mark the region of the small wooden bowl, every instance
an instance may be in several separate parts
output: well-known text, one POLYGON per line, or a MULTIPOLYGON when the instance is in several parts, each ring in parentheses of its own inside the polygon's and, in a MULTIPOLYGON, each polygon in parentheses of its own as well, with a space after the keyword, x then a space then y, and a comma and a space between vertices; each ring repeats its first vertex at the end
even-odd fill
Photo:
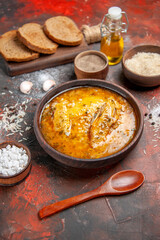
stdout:
POLYGON ((16 184, 20 182, 29 174, 31 167, 31 154, 29 148, 24 145, 15 141, 5 141, 7 142, 0 143, 0 148, 4 148, 8 145, 14 145, 18 147, 18 148, 22 148, 21 147, 25 150, 26 150, 26 154, 28 155, 28 163, 25 168, 18 173, 10 176, 4 176, 0 174, 0 186, 11 186, 16 184))
MULTIPOLYGON (((99 51, 93 50, 89 50, 87 51, 81 52, 81 53, 77 55, 74 61, 74 67, 75 73, 77 77, 77 79, 104 79, 102 80, 106 79, 107 74, 109 69, 108 59, 106 55, 103 53, 99 51), (104 65, 102 65, 102 67, 94 71, 95 70, 87 70, 89 71, 83 69, 83 67, 78 64, 79 61, 82 57, 87 56, 92 56, 90 55, 98 57, 97 56, 104 61, 104 65)), ((87 62, 86 60, 86 67, 89 63, 88 60, 87 62)))
POLYGON ((149 52, 156 53, 160 54, 160 46, 152 45, 138 45, 140 46, 135 46, 135 47, 128 50, 124 55, 122 61, 122 66, 125 77, 131 81, 133 83, 140 86, 145 87, 152 87, 160 85, 160 73, 159 75, 149 76, 144 76, 136 73, 132 71, 126 66, 125 62, 127 59, 131 59, 133 56, 139 52, 149 52))

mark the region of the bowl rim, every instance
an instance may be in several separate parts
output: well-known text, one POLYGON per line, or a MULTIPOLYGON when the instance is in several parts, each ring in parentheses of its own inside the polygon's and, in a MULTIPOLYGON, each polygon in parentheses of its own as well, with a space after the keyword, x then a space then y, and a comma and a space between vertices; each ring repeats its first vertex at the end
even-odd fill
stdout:
MULTIPOLYGON (((55 157, 54 158, 54 159, 58 160, 60 155, 66 161, 68 160, 74 163, 76 162, 81 164, 82 163, 95 163, 98 161, 105 161, 105 162, 113 160, 126 153, 130 152, 134 147, 136 145, 142 134, 144 125, 144 119, 142 111, 140 107, 140 105, 137 100, 129 91, 118 85, 114 83, 112 83, 108 81, 97 79, 81 79, 77 80, 74 80, 63 83, 59 85, 55 88, 51 90, 45 95, 43 97, 38 104, 35 112, 34 119, 33 124, 34 122, 34 131, 37 139, 41 147, 53 158, 50 154, 50 152, 54 152, 55 157), (93 86, 105 88, 119 94, 126 99, 126 97, 131 98, 129 99, 133 101, 132 105, 128 99, 127 99, 133 108, 133 102, 136 107, 136 109, 138 116, 136 115, 138 122, 139 120, 139 125, 138 127, 135 135, 131 142, 124 147, 124 148, 117 152, 111 155, 104 157, 99 158, 85 159, 73 157, 60 152, 51 147, 45 140, 40 130, 40 117, 45 105, 49 102, 49 100, 61 93, 77 87, 81 87, 88 86, 93 86), (40 138, 42 141, 38 140, 40 138), (85 83, 88 82, 90 83, 85 83), (64 90, 59 90, 62 89, 64 90)), ((63 163, 64 165, 64 160, 63 162, 59 160, 58 161, 63 163)))
MULTIPOLYGON (((142 48, 148 47, 159 48, 160 50, 160 45, 150 44, 139 44, 141 45, 136 45, 133 47, 127 50, 124 54, 122 60, 122 66, 127 69, 127 71, 131 73, 134 76, 138 76, 142 78, 143 80, 147 79, 148 80, 152 78, 153 79, 158 78, 156 77, 160 77, 160 74, 156 75, 152 75, 150 76, 144 75, 137 73, 136 73, 127 67, 125 63, 126 59, 127 60, 131 58, 125 59, 126 55, 136 49, 137 49, 141 50, 139 52, 151 52, 149 51, 141 51, 142 48)), ((138 50, 134 55, 133 53, 133 56, 138 53, 138 50)), ((152 52, 155 53, 157 52, 152 52)))
POLYGON ((106 67, 110 66, 109 65, 109 61, 107 57, 103 52, 96 50, 88 50, 84 51, 80 53, 75 57, 74 62, 74 67, 76 68, 83 73, 92 74, 92 73, 95 74, 95 73, 97 74, 101 72, 106 69, 106 67), (105 61, 106 62, 104 66, 104 67, 97 71, 98 70, 94 71, 84 71, 81 67, 80 69, 77 65, 77 60, 83 56, 90 55, 92 54, 97 55, 97 56, 101 56, 105 61))
POLYGON ((14 146, 12 145, 14 145, 20 148, 22 147, 25 151, 26 149, 26 153, 28 156, 28 162, 26 166, 19 172, 13 175, 7 176, 2 176, 4 175, 0 174, 0 179, 10 179, 14 178, 18 176, 24 172, 25 172, 27 168, 31 165, 31 153, 28 147, 25 145, 16 141, 12 140, 8 140, 8 141, 1 142, 0 145, 0 149, 4 148, 8 145, 14 146))

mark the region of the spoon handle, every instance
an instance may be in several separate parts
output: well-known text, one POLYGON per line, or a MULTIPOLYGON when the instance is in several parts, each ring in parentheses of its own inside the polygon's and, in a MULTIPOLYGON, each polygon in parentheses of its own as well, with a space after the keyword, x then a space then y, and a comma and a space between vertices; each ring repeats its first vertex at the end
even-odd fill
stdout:
POLYGON ((81 203, 97 197, 100 196, 100 192, 99 192, 98 188, 91 191, 84 193, 80 195, 69 198, 52 204, 47 206, 46 206, 39 211, 39 216, 41 219, 43 218, 51 215, 61 211, 70 207, 81 203))

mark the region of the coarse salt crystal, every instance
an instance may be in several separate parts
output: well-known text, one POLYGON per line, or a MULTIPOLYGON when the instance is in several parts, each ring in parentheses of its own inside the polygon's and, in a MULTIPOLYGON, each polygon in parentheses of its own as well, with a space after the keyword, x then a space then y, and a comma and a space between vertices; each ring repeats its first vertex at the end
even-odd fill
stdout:
POLYGON ((6 148, 4 148, 0 149, 0 174, 4 176, 11 176, 15 174, 20 172, 26 166, 28 162, 28 156, 26 153, 25 149, 21 148, 16 147, 18 146, 12 145, 7 145, 6 148))

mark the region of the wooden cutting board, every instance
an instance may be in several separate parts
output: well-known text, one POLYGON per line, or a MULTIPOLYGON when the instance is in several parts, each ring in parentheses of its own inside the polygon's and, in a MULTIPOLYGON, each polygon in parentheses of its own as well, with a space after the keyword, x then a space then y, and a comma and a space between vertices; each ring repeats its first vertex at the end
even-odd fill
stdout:
POLYGON ((9 76, 13 76, 25 73, 33 72, 34 71, 52 67, 60 65, 67 63, 73 62, 76 55, 83 51, 90 49, 84 39, 81 44, 79 46, 71 47, 59 46, 55 54, 47 55, 42 55, 37 59, 31 61, 19 63, 13 62, 9 62, 5 61, 5 65, 7 73, 9 76))

